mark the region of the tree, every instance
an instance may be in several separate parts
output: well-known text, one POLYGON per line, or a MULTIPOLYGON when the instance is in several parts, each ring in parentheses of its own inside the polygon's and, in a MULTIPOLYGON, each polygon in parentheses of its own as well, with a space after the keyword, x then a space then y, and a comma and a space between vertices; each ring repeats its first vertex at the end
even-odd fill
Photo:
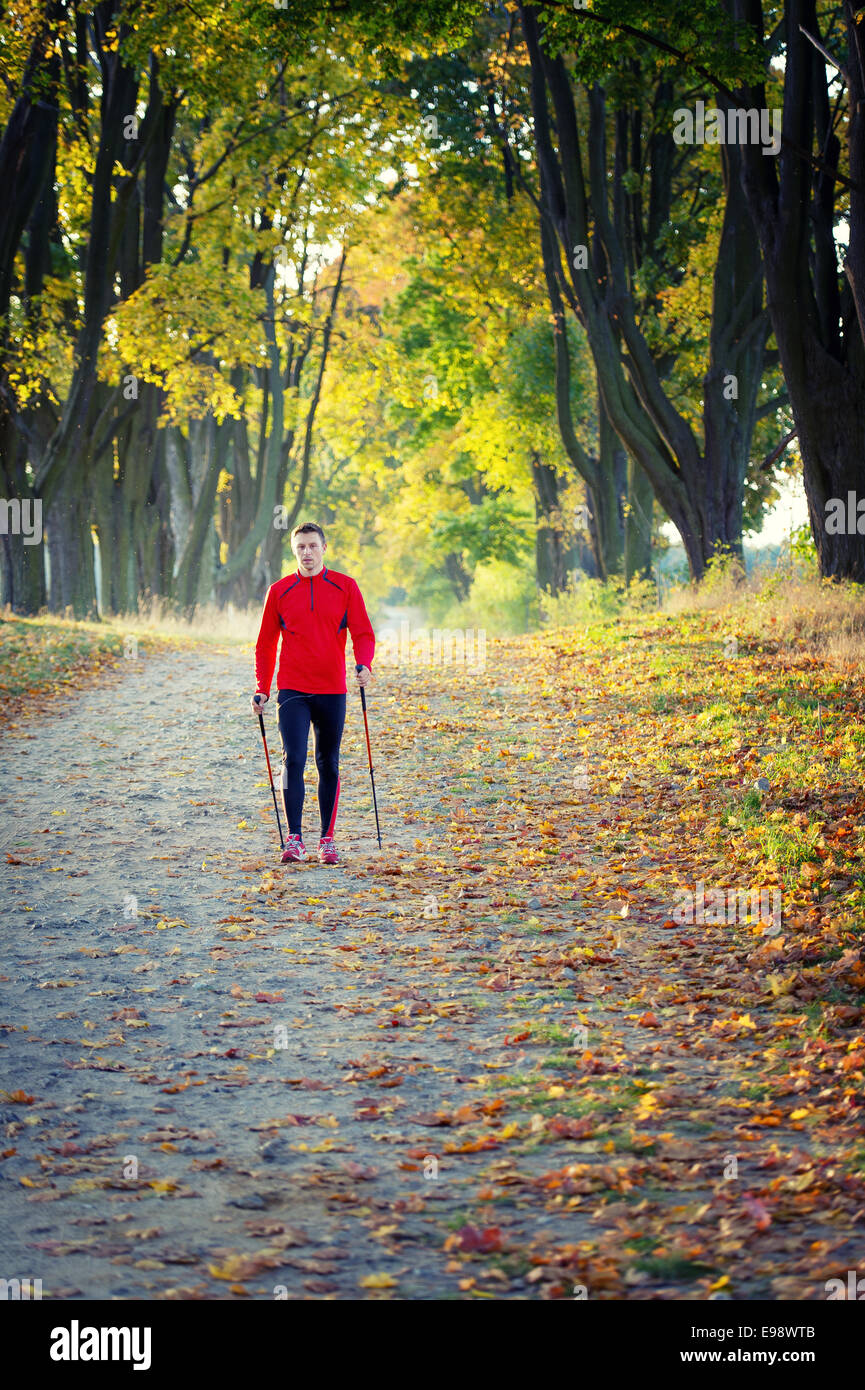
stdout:
MULTIPOLYGON (((531 69, 534 128, 540 171, 539 211, 544 262, 553 314, 561 326, 567 307, 584 323, 595 362, 603 410, 618 438, 647 476, 655 495, 682 535, 692 577, 699 579, 715 553, 741 554, 742 496, 761 381, 768 321, 762 307, 762 280, 758 248, 740 184, 737 151, 727 146, 722 159, 724 217, 713 281, 713 308, 708 361, 703 383, 702 442, 663 384, 671 366, 665 352, 653 351, 643 326, 639 300, 634 283, 646 260, 664 269, 662 234, 672 215, 674 193, 673 143, 667 120, 672 93, 666 70, 655 80, 652 101, 654 120, 645 150, 640 139, 640 97, 610 116, 606 92, 598 79, 585 82, 588 113, 587 164, 584 168, 576 95, 577 77, 562 57, 562 34, 548 35, 536 6, 519 5, 531 69), (648 218, 642 216, 643 170, 648 181, 648 218), (611 122, 615 147, 611 177, 607 150, 611 122), (731 378, 736 387, 735 405, 727 387, 731 378)), ((577 460, 567 408, 567 340, 559 333, 560 418, 565 445, 577 460)), ((581 56, 583 70, 598 71, 598 57, 593 53, 581 56)), ((622 64, 622 44, 615 60, 622 64)))
MULTIPOLYGON (((759 236, 768 287, 768 301, 797 432, 812 531, 822 575, 865 582, 865 537, 848 505, 848 494, 863 490, 865 447, 865 67, 863 13, 847 1, 825 10, 823 26, 815 0, 787 0, 775 29, 767 34, 761 0, 732 0, 731 11, 758 43, 767 69, 784 50, 782 141, 778 160, 763 157, 759 147, 743 147, 743 184, 759 236), (844 525, 827 525, 842 504, 844 525), (841 242, 844 227, 850 234, 845 252, 841 242), (843 158, 842 135, 846 136, 846 162, 843 158)), ((767 108, 767 82, 762 79, 743 85, 735 100, 755 109, 767 108)), ((733 93, 721 93, 718 100, 729 108, 733 93)))

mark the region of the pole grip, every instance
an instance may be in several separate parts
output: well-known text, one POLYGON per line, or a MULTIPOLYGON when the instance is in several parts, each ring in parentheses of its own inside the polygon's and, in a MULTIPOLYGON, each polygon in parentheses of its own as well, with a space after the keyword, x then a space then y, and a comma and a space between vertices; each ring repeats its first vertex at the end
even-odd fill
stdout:
MULTIPOLYGON (((362 686, 359 687, 363 711, 366 712, 366 705, 365 688, 362 686)), ((363 668, 361 663, 356 663, 355 668, 358 675, 363 668)))

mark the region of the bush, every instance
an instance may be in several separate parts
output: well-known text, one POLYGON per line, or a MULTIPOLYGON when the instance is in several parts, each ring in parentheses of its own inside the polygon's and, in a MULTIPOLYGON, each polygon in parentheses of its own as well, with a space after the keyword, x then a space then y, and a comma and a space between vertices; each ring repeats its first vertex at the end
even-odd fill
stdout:
POLYGON ((622 579, 617 578, 605 582, 582 575, 569 578, 567 588, 557 594, 543 593, 540 599, 541 627, 570 626, 581 623, 601 622, 624 616, 632 616, 657 609, 657 590, 653 580, 633 580, 628 588, 622 579))
POLYGON ((500 560, 488 560, 477 565, 468 598, 461 603, 452 605, 441 620, 440 625, 447 628, 483 629, 492 637, 515 635, 533 630, 538 624, 538 596, 532 566, 513 565, 500 560))

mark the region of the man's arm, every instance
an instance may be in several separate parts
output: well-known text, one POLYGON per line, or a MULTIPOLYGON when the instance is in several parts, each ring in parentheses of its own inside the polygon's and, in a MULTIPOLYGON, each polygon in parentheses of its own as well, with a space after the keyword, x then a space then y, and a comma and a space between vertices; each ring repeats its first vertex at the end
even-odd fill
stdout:
POLYGON ((269 697, 276 659, 277 648, 280 632, 280 626, 276 604, 275 587, 271 586, 266 597, 255 652, 255 671, 256 691, 261 692, 269 697))
POLYGON ((364 686, 368 680, 375 648, 375 637, 362 595, 356 582, 352 581, 349 595, 347 620, 356 664, 366 669, 367 673, 365 679, 362 671, 357 677, 364 686))

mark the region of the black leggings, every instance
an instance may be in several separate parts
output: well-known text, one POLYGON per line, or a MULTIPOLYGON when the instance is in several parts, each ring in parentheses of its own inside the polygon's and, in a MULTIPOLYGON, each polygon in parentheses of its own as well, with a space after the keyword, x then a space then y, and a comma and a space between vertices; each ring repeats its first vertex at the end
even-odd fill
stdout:
POLYGON ((322 837, 333 835, 339 796, 339 753, 346 712, 346 694, 315 694, 280 689, 277 696, 278 720, 283 749, 282 790, 289 833, 302 836, 302 815, 304 799, 304 778, 310 722, 314 730, 315 759, 319 775, 318 796, 322 837))

